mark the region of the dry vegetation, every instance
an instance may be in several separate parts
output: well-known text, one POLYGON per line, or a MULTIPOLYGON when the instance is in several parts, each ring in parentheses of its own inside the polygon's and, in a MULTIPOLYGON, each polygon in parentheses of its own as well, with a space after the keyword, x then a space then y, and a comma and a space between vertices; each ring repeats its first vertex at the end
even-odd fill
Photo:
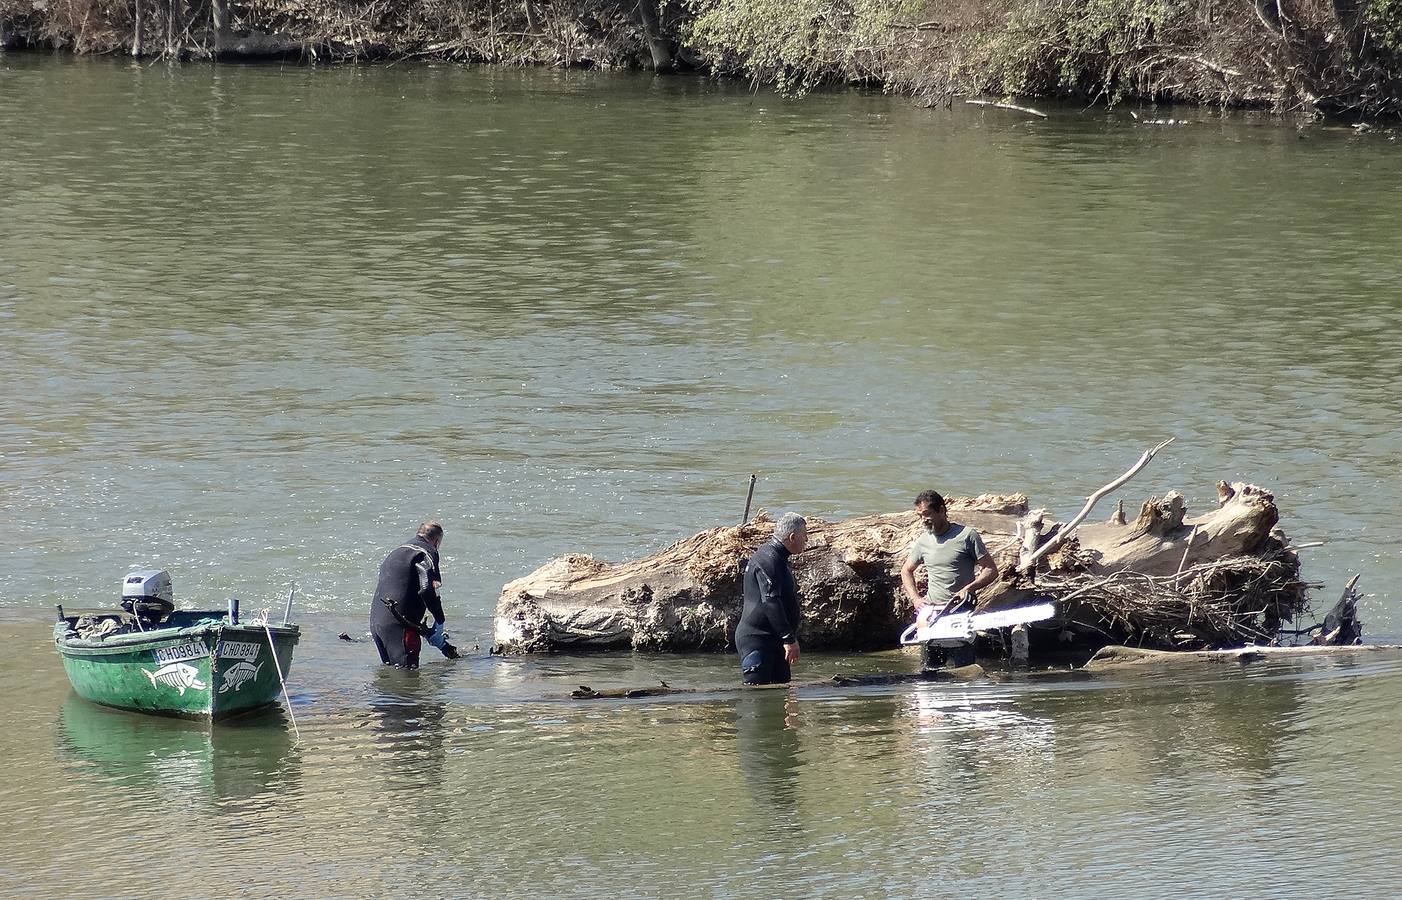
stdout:
POLYGON ((494 63, 699 70, 748 78, 794 94, 831 82, 879 84, 934 103, 965 95, 1073 96, 1087 101, 1158 100, 1259 107, 1310 114, 1397 116, 1402 110, 1402 0, 809 0, 315 0, 0 0, 0 38, 5 44, 81 52, 189 57, 228 54, 350 58, 433 56, 494 63))

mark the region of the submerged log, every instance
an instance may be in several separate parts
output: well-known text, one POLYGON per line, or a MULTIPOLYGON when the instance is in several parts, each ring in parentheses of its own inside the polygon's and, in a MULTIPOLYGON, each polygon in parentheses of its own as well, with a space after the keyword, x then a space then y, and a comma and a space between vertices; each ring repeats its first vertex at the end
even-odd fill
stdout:
POLYGON ((1245 664, 1269 661, 1288 661, 1313 658, 1348 659, 1365 654, 1381 654, 1389 658, 1402 657, 1402 646, 1382 644, 1335 646, 1307 645, 1274 647, 1268 646, 1253 646, 1220 650, 1191 651, 1177 652, 1110 645, 1103 647, 1082 667, 1081 671, 1097 673, 1136 668, 1230 663, 1245 664))
MULTIPOLYGON (((978 529, 1005 576, 980 597, 979 609, 1003 608, 1040 596, 1060 601, 1059 618, 1051 627, 1033 627, 1032 648, 1071 641, 1095 647, 1116 642, 1171 648, 1203 649, 1251 643, 1305 610, 1306 601, 1297 558, 1277 526, 1279 515, 1271 494, 1253 485, 1220 483, 1218 509, 1190 519, 1182 497, 1175 492, 1145 502, 1136 521, 1083 525, 1069 538, 1043 511, 1031 512, 1025 495, 989 495, 949 501, 951 519, 978 529), (1017 572, 1019 564, 1053 538, 1061 542, 1028 571, 1017 572), (1032 520, 1041 520, 1034 536, 1028 537, 1032 520)), ((613 565, 579 553, 558 558, 502 588, 494 622, 495 653, 600 650, 692 651, 729 649, 742 604, 741 573, 747 557, 773 533, 773 521, 762 511, 753 522, 701 532, 643 559, 613 565)), ((810 548, 792 560, 805 614, 800 636, 805 649, 860 650, 894 647, 914 612, 900 589, 899 570, 921 525, 912 511, 831 522, 809 519, 810 548)))
POLYGON ((720 694, 762 691, 787 691, 795 689, 839 687, 863 687, 935 682, 972 681, 981 678, 986 672, 981 666, 975 664, 954 668, 909 672, 873 673, 857 675, 835 675, 827 679, 763 685, 739 685, 729 684, 721 686, 674 688, 664 682, 654 686, 595 689, 587 685, 580 685, 569 693, 570 700, 613 700, 634 699, 685 694, 720 694))

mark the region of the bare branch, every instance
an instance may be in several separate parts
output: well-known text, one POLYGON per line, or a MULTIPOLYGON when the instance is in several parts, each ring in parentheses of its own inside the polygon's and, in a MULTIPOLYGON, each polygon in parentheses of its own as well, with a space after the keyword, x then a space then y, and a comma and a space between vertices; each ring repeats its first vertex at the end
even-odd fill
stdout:
POLYGON ((1028 557, 1026 561, 1019 565, 1018 571, 1024 573, 1034 568, 1037 562, 1052 552, 1064 542, 1085 519, 1099 500, 1128 482, 1151 461, 1158 452, 1173 442, 1176 438, 1171 438, 1145 451, 1134 465, 1120 477, 1096 491, 1091 495, 1079 513, 1049 541, 1028 557))
POLYGON ((1034 109, 1020 106, 1008 103, 982 100, 966 99, 965 103, 971 105, 983 106, 1016 111, 1032 115, 1041 118, 1047 118, 1046 114, 1034 109))
POLYGON ((888 27, 892 29, 901 30, 928 31, 943 31, 950 30, 951 26, 938 21, 929 21, 917 23, 891 23, 888 27))

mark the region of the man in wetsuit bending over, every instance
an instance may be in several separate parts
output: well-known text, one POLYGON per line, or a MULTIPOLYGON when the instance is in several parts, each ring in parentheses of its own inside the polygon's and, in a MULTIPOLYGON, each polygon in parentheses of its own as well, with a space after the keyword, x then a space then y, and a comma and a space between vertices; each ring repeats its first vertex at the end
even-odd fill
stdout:
POLYGON ((791 679, 791 664, 799 659, 798 631, 800 612, 796 583, 789 564, 789 557, 804 550, 807 545, 806 519, 794 513, 786 513, 777 521, 772 539, 756 551, 747 563, 743 579, 744 600, 742 614, 735 632, 736 647, 741 659, 742 676, 745 684, 763 684, 786 683, 791 679))
POLYGON ((444 627, 445 618, 438 590, 442 582, 439 552, 443 536, 442 525, 435 521, 427 521, 420 526, 414 538, 390 552, 381 565, 371 613, 371 632, 382 663, 412 670, 418 668, 422 640, 426 639, 449 657, 456 658, 456 650, 448 643, 444 627), (434 624, 431 629, 423 624, 425 612, 432 615, 434 624))

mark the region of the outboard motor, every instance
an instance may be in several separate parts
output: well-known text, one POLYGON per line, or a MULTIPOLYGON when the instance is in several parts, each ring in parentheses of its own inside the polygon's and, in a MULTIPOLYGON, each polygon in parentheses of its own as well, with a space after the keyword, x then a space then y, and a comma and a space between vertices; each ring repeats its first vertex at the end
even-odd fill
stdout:
POLYGON ((174 611, 172 583, 168 572, 161 570, 142 570, 129 573, 124 579, 121 605, 123 609, 134 614, 145 624, 158 624, 174 611))

